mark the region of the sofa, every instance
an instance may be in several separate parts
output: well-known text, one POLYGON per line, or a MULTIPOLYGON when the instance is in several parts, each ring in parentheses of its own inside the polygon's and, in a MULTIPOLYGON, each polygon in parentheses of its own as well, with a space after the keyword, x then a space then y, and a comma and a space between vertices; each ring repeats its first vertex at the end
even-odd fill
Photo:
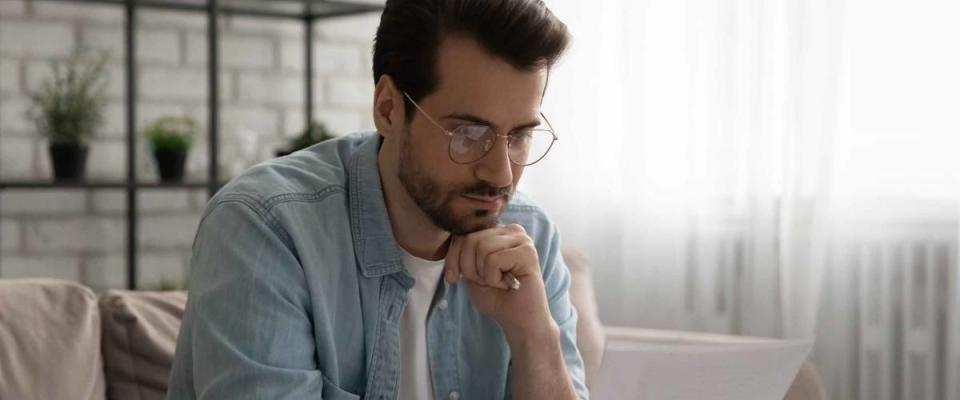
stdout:
MULTIPOLYGON (((98 293, 78 283, 52 279, 0 280, 0 399, 9 400, 31 399, 118 399, 151 400, 164 399, 177 336, 187 297, 186 291, 165 292, 108 290, 98 293)), ((574 250, 565 249, 563 255, 570 268, 572 277, 571 298, 580 315, 577 328, 578 344, 584 357, 588 387, 600 368, 606 336, 630 340, 687 343, 698 343, 751 340, 745 337, 619 327, 605 327, 599 322, 588 260, 574 250)), ((825 398, 823 386, 815 367, 808 361, 802 367, 785 398, 789 400, 820 400, 825 398)))

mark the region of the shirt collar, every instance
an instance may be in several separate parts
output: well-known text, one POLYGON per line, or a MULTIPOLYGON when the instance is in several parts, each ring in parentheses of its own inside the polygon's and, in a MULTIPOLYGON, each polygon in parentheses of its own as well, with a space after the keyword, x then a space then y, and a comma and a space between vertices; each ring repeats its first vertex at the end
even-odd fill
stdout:
POLYGON ((382 139, 380 134, 376 133, 365 138, 359 146, 348 164, 349 172, 349 192, 353 240, 362 275, 366 277, 379 277, 403 271, 401 256, 402 252, 393 235, 385 204, 378 166, 378 153, 382 139))

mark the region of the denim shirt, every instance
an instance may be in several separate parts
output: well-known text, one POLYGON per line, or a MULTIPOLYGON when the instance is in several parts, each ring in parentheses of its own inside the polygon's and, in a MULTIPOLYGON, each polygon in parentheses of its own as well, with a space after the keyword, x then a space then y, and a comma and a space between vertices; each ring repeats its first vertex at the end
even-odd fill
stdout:
MULTIPOLYGON (((374 132, 341 137, 253 167, 224 186, 208 203, 194 240, 188 300, 178 339, 167 399, 396 399, 400 364, 400 321, 408 291, 415 283, 401 262, 401 250, 394 238, 384 202, 377 161, 381 137, 374 132)), ((511 398, 511 353, 498 322, 481 314, 470 301, 464 283, 439 284, 427 321, 427 349, 435 400, 511 398)), ((559 328, 563 359, 579 397, 587 398, 582 361, 575 344, 576 313, 569 300, 570 274, 560 255, 558 232, 540 208, 517 192, 500 217, 502 223, 520 223, 534 241, 539 257, 550 311, 559 328)))

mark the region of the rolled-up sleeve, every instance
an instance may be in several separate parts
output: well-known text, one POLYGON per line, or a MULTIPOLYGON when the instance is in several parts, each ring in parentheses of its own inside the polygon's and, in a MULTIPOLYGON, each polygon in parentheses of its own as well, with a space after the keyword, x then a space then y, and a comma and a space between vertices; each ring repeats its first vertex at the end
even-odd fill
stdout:
POLYGON ((286 244, 283 231, 256 202, 241 197, 220 201, 209 208, 198 229, 192 256, 188 303, 178 342, 168 398, 233 399, 317 399, 323 391, 324 377, 315 362, 315 345, 312 333, 309 295, 301 266, 292 248, 286 244))

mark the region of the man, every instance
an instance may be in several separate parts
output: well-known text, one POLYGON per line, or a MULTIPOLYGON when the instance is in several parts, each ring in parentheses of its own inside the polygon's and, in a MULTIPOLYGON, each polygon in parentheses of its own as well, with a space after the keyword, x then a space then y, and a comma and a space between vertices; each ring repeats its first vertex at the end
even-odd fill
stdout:
POLYGON ((252 168, 229 183, 210 201, 195 239, 189 298, 178 342, 168 399, 316 398, 333 399, 481 399, 506 397, 548 399, 587 398, 581 359, 575 345, 576 314, 568 299, 569 274, 560 256, 558 233, 541 209, 514 191, 525 167, 545 157, 556 136, 539 110, 549 70, 568 44, 567 30, 539 0, 388 0, 377 32, 374 54, 374 116, 377 133, 349 135, 252 168))

